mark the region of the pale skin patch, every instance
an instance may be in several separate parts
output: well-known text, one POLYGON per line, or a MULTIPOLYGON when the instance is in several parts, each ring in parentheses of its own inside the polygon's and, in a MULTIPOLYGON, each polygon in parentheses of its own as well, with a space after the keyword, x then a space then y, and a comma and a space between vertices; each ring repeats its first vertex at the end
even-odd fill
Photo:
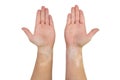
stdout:
POLYGON ((42 48, 38 48, 38 56, 41 55, 43 59, 43 61, 41 61, 40 65, 42 66, 46 65, 51 61, 52 55, 49 53, 53 53, 53 52, 50 47, 40 47, 42 48), (46 61, 44 61, 45 58, 46 61))
POLYGON ((79 67, 80 65, 81 59, 82 61, 82 56, 77 56, 77 58, 75 60, 76 67, 79 67))
POLYGON ((78 50, 74 47, 69 47, 68 49, 69 57, 74 63, 76 66, 77 67, 81 66, 80 65, 80 61, 81 63, 82 56, 79 52, 79 50, 78 50))
POLYGON ((49 65, 47 64, 51 61, 51 57, 46 56, 45 60, 46 59, 48 60, 44 61, 42 61, 38 64, 41 66, 49 65))

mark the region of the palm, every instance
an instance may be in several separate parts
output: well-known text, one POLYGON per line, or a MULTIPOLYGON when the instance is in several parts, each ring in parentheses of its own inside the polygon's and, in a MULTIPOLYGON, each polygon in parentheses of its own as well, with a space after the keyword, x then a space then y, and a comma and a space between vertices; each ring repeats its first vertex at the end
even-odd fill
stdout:
POLYGON ((44 46, 48 45, 53 46, 55 39, 55 32, 52 26, 44 24, 45 25, 39 24, 41 25, 38 25, 34 34, 33 39, 33 43, 39 46, 44 46), (45 27, 42 27, 43 26, 45 27))
POLYGON ((67 46, 68 45, 70 45, 75 46, 73 45, 78 46, 82 46, 89 42, 92 37, 98 30, 99 29, 94 29, 89 33, 88 34, 86 33, 85 24, 83 13, 81 10, 79 10, 78 6, 75 6, 75 8, 72 8, 71 13, 72 14, 68 14, 67 24, 65 30, 65 38, 67 46))
POLYGON ((34 34, 30 34, 32 33, 26 28, 23 28, 24 31, 27 35, 30 41, 36 45, 40 47, 43 46, 48 46, 53 47, 55 39, 55 34, 54 27, 53 23, 52 18, 48 13, 48 9, 47 9, 43 7, 42 8, 41 12, 40 9, 37 13, 36 22, 34 34))
POLYGON ((83 28, 83 25, 77 24, 70 24, 69 27, 66 28, 65 33, 65 37, 67 44, 76 45, 80 45, 81 46, 85 44, 90 40, 86 38, 88 38, 87 35, 86 30, 84 29, 80 29, 83 28), (81 27, 80 28, 80 26, 81 26, 81 27))

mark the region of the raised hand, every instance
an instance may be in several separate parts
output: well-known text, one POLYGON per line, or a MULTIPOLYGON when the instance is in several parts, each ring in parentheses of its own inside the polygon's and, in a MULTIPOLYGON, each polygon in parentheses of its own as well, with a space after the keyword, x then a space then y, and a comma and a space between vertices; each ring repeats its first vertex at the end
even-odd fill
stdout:
POLYGON ((53 53, 53 48, 55 40, 55 32, 53 22, 52 17, 49 13, 48 9, 43 6, 42 6, 41 10, 38 10, 37 13, 36 17, 36 21, 34 33, 33 35, 29 30, 30 29, 24 28, 21 29, 25 32, 25 33, 31 42, 37 46, 38 48, 38 52, 36 60, 36 62, 33 73, 31 79, 32 80, 52 80, 52 69, 53 53))
POLYGON ((54 44, 55 40, 55 33, 54 26, 53 22, 52 17, 49 13, 48 9, 43 6, 42 6, 41 10, 38 10, 37 13, 36 17, 36 21, 34 33, 33 35, 27 28, 22 28, 22 29, 26 34, 30 41, 36 45, 36 46, 41 47, 47 47, 45 46, 52 48, 54 44))
POLYGON ((71 11, 72 12, 68 14, 66 27, 65 30, 65 37, 66 45, 69 46, 77 46, 81 47, 90 41, 94 35, 95 35, 98 30, 97 28, 92 29, 88 34, 87 34, 85 26, 85 21, 84 16, 82 10, 81 11, 77 5, 74 7, 72 7, 71 11))

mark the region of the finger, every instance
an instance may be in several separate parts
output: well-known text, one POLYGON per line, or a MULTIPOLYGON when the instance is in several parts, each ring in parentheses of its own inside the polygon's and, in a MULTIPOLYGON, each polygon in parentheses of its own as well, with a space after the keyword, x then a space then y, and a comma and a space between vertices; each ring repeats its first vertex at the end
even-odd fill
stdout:
POLYGON ((76 18, 75 23, 79 23, 80 20, 78 19, 80 18, 79 13, 79 8, 76 4, 75 9, 75 20, 76 18))
POLYGON ((71 10, 72 18, 72 23, 75 23, 75 8, 73 6, 71 10))
POLYGON ((53 16, 49 15, 49 20, 50 24, 49 22, 50 25, 54 26, 52 17, 53 16))
POLYGON ((71 14, 69 13, 67 17, 67 25, 71 24, 71 14))
POLYGON ((46 16, 45 19, 45 23, 48 24, 49 24, 49 12, 47 8, 46 7, 45 12, 46 13, 45 16, 46 16))
POLYGON ((45 8, 46 7, 42 6, 41 15, 40 14, 41 22, 43 25, 45 22, 45 8))
POLYGON ((41 24, 41 20, 40 16, 41 14, 41 10, 40 10, 37 12, 36 23, 34 32, 36 32, 36 31, 39 26, 37 26, 37 24, 41 24))
POLYGON ((89 38, 92 39, 92 37, 100 30, 97 28, 95 28, 91 30, 88 34, 89 38))
POLYGON ((36 16, 36 24, 40 24, 40 10, 38 10, 36 16))
POLYGON ((25 32, 25 33, 29 39, 30 40, 32 40, 32 33, 28 30, 30 29, 24 28, 21 29, 25 32))
POLYGON ((81 24, 85 24, 85 20, 84 15, 82 10, 79 10, 79 15, 80 15, 79 19, 80 17, 80 22, 81 24))

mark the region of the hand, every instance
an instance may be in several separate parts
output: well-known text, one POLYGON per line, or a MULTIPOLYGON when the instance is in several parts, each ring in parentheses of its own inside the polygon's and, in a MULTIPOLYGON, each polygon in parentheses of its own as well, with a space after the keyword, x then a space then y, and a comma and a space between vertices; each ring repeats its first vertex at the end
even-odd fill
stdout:
POLYGON ((78 9, 80 8, 76 5, 75 7, 72 7, 71 12, 72 13, 68 14, 66 27, 65 30, 65 37, 66 45, 69 46, 78 46, 82 47, 83 46, 91 40, 94 35, 95 35, 98 30, 97 28, 91 30, 88 34, 86 33, 85 24, 84 16, 82 11, 78 9))
POLYGON ((36 46, 41 47, 47 47, 45 46, 49 47, 48 46, 51 48, 53 48, 53 47, 55 40, 55 33, 54 26, 53 22, 52 17, 49 13, 48 9, 43 6, 42 9, 37 11, 36 19, 35 30, 33 35, 27 28, 22 28, 22 29, 25 33, 31 42, 35 44, 36 46))

